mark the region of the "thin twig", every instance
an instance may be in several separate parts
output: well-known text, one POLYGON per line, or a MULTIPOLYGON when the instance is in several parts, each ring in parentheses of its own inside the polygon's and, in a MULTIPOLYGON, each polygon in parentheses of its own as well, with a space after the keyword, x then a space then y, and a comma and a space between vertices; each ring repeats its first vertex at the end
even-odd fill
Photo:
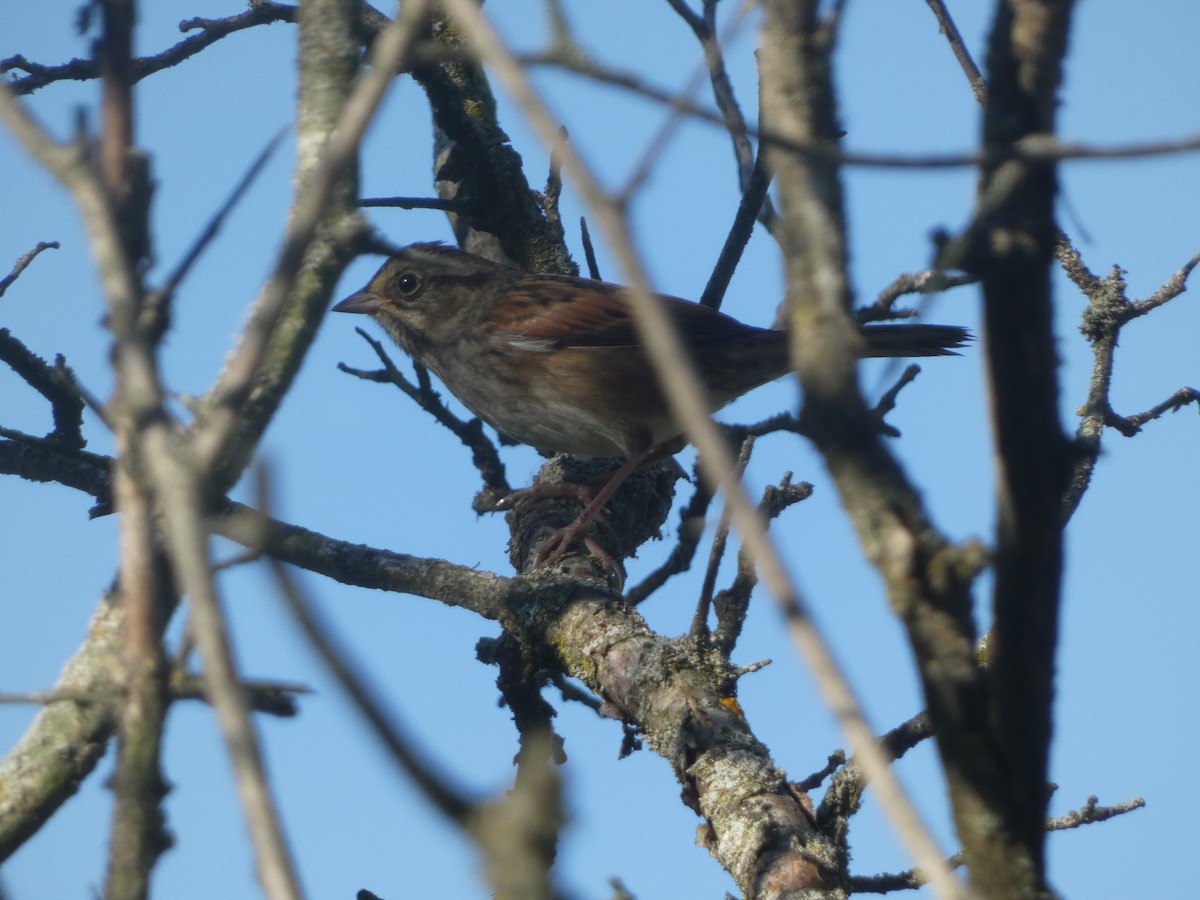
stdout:
POLYGON ((913 381, 920 372, 920 365, 910 364, 903 371, 895 383, 881 397, 872 411, 877 418, 880 426, 884 433, 892 437, 900 437, 899 431, 885 422, 885 416, 895 408, 897 398, 901 390, 913 381))
MULTIPOLYGON (((1064 140, 1052 135, 1032 135, 1011 145, 957 153, 920 154, 874 153, 844 149, 839 141, 798 141, 764 128, 747 125, 746 134, 760 142, 760 151, 768 145, 813 158, 846 166, 876 169, 920 169, 975 168, 986 162, 1013 160, 1036 162, 1146 158, 1200 151, 1200 135, 1101 146, 1064 140)), ((520 63, 529 67, 555 66, 599 82, 623 88, 695 119, 713 124, 725 125, 721 112, 698 106, 672 91, 647 85, 635 75, 551 50, 517 57, 520 63)))
POLYGON ((720 308, 723 298, 736 267, 753 232, 753 225, 764 205, 771 180, 771 175, 760 156, 749 177, 733 222, 712 273, 699 301, 703 305, 716 309, 720 308))
MULTIPOLYGON (((312 689, 302 684, 260 681, 243 681, 242 686, 254 711, 285 718, 293 717, 299 712, 293 696, 312 693, 312 689)), ((24 693, 0 693, 0 705, 35 705, 44 706, 57 703, 94 704, 110 703, 124 697, 124 691, 110 684, 109 690, 103 692, 62 689, 24 693)), ((181 675, 173 675, 168 684, 170 700, 174 702, 183 700, 209 702, 202 677, 181 675)))
MULTIPOLYGON (((710 35, 708 39, 701 38, 705 51, 705 61, 689 80, 679 95, 688 104, 704 80, 705 74, 709 74, 722 114, 722 122, 735 141, 735 156, 741 156, 738 141, 743 141, 748 130, 733 97, 732 88, 725 73, 718 42, 710 35)), ((657 161, 665 151, 672 137, 687 119, 686 111, 674 105, 670 113, 657 133, 651 138, 646 150, 617 196, 620 201, 626 201, 633 196, 649 177, 657 161)), ((737 10, 720 39, 720 43, 727 43, 734 37, 747 20, 751 5, 743 3, 737 10)), ((748 181, 749 153, 747 144, 745 163, 740 160, 739 181, 744 184, 748 181)))
MULTIPOLYGON (((739 186, 744 195, 750 192, 757 164, 755 153, 748 136, 748 128, 726 69, 722 46, 730 40, 740 24, 740 17, 748 11, 750 4, 743 2, 723 36, 716 36, 716 12, 717 0, 703 0, 703 15, 697 15, 681 0, 667 0, 672 8, 681 16, 691 29, 703 48, 715 99, 732 142, 734 155, 738 168, 739 186)), ((759 200, 754 214, 770 232, 773 227, 774 211, 764 193, 763 198, 759 200)))
MULTIPOLYGON (((995 165, 1010 161, 1042 163, 1069 161, 1134 159, 1200 152, 1200 135, 1101 146, 1066 140, 1047 134, 1032 134, 1003 146, 995 146, 965 153, 914 155, 841 151, 834 145, 822 144, 798 145, 794 148, 806 154, 825 158, 845 166, 878 169, 944 169, 995 165)), ((785 142, 759 136, 763 143, 774 143, 786 146, 785 142)))
POLYGON ((942 32, 946 37, 954 54, 967 78, 976 101, 982 106, 987 101, 987 84, 975 63, 943 0, 925 0, 933 12, 942 32))
POLYGON ((468 200, 413 197, 391 197, 389 198, 363 198, 359 200, 359 206, 366 208, 381 208, 428 209, 465 214, 470 213, 475 206, 468 200))
POLYGON ((979 282, 978 276, 970 274, 950 274, 938 269, 930 269, 915 273, 903 273, 881 291, 872 305, 854 310, 856 321, 860 324, 899 318, 909 318, 916 312, 907 310, 897 313, 893 308, 898 298, 910 294, 928 294, 940 292, 955 287, 979 282))
POLYGON ((1143 315, 1179 296, 1185 291, 1188 278, 1200 262, 1200 252, 1191 258, 1156 291, 1151 295, 1143 300, 1134 302, 1130 304, 1129 320, 1143 315))
MULTIPOLYGON (((1200 404, 1200 391, 1189 387, 1185 387, 1180 389, 1168 399, 1156 405, 1147 411, 1129 416, 1124 419, 1127 424, 1136 430, 1140 430, 1142 426, 1148 422, 1156 419, 1168 412, 1176 412, 1189 404, 1200 404)), ((1116 423, 1108 422, 1120 430, 1116 423)))
POLYGON ((580 223, 581 239, 585 255, 585 259, 588 267, 589 277, 595 280, 602 280, 600 270, 597 261, 595 251, 587 223, 586 217, 581 216, 580 223))
POLYGON ((7 290, 38 255, 46 249, 59 249, 61 244, 57 241, 40 242, 32 249, 19 257, 10 273, 0 280, 0 298, 7 290))
POLYGON ((1083 807, 1059 817, 1047 818, 1046 827, 1048 831, 1068 830, 1107 820, 1145 807, 1145 800, 1139 796, 1115 805, 1104 807, 1098 805, 1098 797, 1093 795, 1089 797, 1083 807))
POLYGON ((496 500, 513 492, 506 479, 505 468, 494 445, 484 433, 481 420, 474 418, 465 421, 457 416, 443 403, 439 394, 434 390, 425 367, 416 367, 418 384, 414 385, 397 368, 382 344, 360 328, 356 328, 357 333, 370 345, 383 365, 383 369, 372 372, 353 368, 343 363, 338 364, 339 370, 365 380, 393 384, 458 438, 472 453, 473 462, 482 477, 487 494, 494 502, 487 506, 487 498, 480 498, 485 508, 477 511, 492 511, 496 500))
MULTIPOLYGON (((701 637, 709 634, 708 618, 711 608, 717 574, 726 549, 729 529, 729 514, 727 509, 723 509, 716 528, 705 573, 689 633, 692 637, 701 637)), ((748 436, 742 441, 737 461, 736 477, 741 478, 753 452, 755 436, 748 436)))
POLYGON ((207 552, 208 535, 199 513, 205 507, 195 470, 177 457, 164 429, 153 428, 145 433, 147 456, 169 540, 176 580, 188 598, 191 633, 201 654, 209 696, 231 757, 235 780, 256 855, 259 877, 268 898, 298 898, 302 896, 299 880, 272 793, 246 695, 241 688, 229 636, 207 552))
POLYGON ((844 765, 847 759, 844 751, 836 750, 828 756, 826 766, 795 783, 798 790, 808 793, 814 790, 818 787, 831 775, 844 765))
MULTIPOLYGON (((194 55, 224 37, 247 28, 279 21, 291 22, 295 20, 296 7, 259 0, 254 0, 249 11, 224 19, 191 19, 180 22, 180 31, 202 28, 203 33, 189 37, 159 54, 134 60, 132 78, 134 83, 151 74, 176 65, 194 55)), ((91 80, 100 77, 99 68, 94 59, 74 59, 59 66, 49 66, 31 62, 20 54, 0 61, 0 73, 18 69, 27 72, 26 76, 14 79, 8 84, 15 94, 23 95, 55 82, 65 80, 91 80)))
MULTIPOLYGON (((244 679, 240 685, 250 707, 253 711, 283 718, 295 717, 299 711, 295 697, 313 693, 312 688, 299 683, 244 679)), ((201 676, 190 675, 184 672, 175 672, 168 683, 171 700, 195 700, 210 703, 206 680, 201 676)))
MULTIPOLYGON (((1144 807, 1146 802, 1140 797, 1109 807, 1098 807, 1098 798, 1091 796, 1084 807, 1061 817, 1046 819, 1046 831, 1064 830, 1103 821, 1144 807)), ((919 888, 928 883, 928 877, 918 868, 899 873, 889 873, 872 876, 851 876, 850 880, 854 893, 873 893, 880 894, 919 888)), ((954 868, 960 868, 966 861, 959 852, 948 859, 946 864, 954 868)))
POLYGON ((218 234, 226 220, 237 204, 245 195, 281 143, 288 129, 281 129, 267 144, 253 162, 222 205, 214 214, 162 286, 147 297, 145 314, 148 318, 146 324, 152 337, 156 339, 161 336, 167 325, 172 300, 179 286, 207 247, 218 234))
POLYGON ((643 602, 664 584, 674 575, 687 570, 690 566, 705 528, 705 516, 713 498, 708 486, 697 476, 694 480, 695 489, 690 500, 680 511, 680 521, 676 546, 661 565, 644 578, 638 585, 626 591, 623 602, 631 606, 636 606, 643 602))
MULTIPOLYGON (((752 558, 743 547, 739 549, 737 560, 737 574, 731 584, 714 596, 713 603, 716 612, 717 626, 712 635, 712 645, 727 658, 732 655, 744 623, 751 594, 758 581, 757 572, 752 558)), ((769 523, 789 507, 808 498, 812 494, 813 486, 807 482, 792 483, 792 472, 785 472, 778 485, 768 485, 764 490, 759 506, 764 523, 769 523)))
POLYGON ((282 128, 267 143, 232 190, 226 200, 214 214, 182 259, 158 291, 169 298, 174 292, 211 241, 216 237, 227 218, 261 173, 282 142, 287 133, 288 128, 282 128))
MULTIPOLYGON (((890 893, 902 890, 913 890, 928 885, 930 881, 929 876, 921 869, 915 868, 899 873, 888 873, 872 876, 850 876, 850 882, 853 893, 873 893, 877 894, 890 893)), ((966 863, 962 853, 957 853, 944 860, 945 867, 951 871, 960 868, 966 863)))
POLYGON ((560 672, 552 672, 548 674, 549 681, 559 690, 563 700, 579 703, 587 707, 597 714, 601 713, 603 705, 602 701, 589 692, 577 687, 560 672))
MULTIPOLYGON (((546 185, 542 193, 540 204, 546 216, 547 222, 561 233, 562 229, 560 202, 563 184, 561 176, 561 166, 556 148, 551 148, 546 185)), ((569 138, 568 132, 565 127, 561 127, 559 132, 562 142, 566 142, 569 138)))
POLYGON ((1137 434, 1145 423, 1198 400, 1196 390, 1186 386, 1147 411, 1125 418, 1112 409, 1110 395, 1112 376, 1119 334, 1126 324, 1179 296, 1186 290, 1188 278, 1200 262, 1200 252, 1191 258, 1148 298, 1138 301, 1129 301, 1123 271, 1116 267, 1103 279, 1088 270, 1079 252, 1061 233, 1056 250, 1059 264, 1089 301, 1079 328, 1093 348, 1093 363, 1087 398, 1081 409, 1080 421, 1075 434, 1075 445, 1078 451, 1064 502, 1065 516, 1069 519, 1075 512, 1088 488, 1101 451, 1104 429, 1110 426, 1128 438, 1137 434))

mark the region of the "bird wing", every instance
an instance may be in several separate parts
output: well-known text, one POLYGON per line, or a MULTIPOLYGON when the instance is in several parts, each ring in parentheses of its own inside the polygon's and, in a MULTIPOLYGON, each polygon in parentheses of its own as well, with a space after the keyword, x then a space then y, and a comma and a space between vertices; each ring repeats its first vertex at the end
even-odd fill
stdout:
MULTIPOLYGON (((629 348, 642 346, 629 307, 628 289, 600 281, 590 281, 548 275, 539 277, 527 286, 514 287, 505 298, 503 313, 497 323, 499 330, 523 344, 548 351, 570 347, 629 348)), ((686 343, 698 343, 731 336, 748 328, 730 317, 709 308, 672 296, 658 295, 686 343)))

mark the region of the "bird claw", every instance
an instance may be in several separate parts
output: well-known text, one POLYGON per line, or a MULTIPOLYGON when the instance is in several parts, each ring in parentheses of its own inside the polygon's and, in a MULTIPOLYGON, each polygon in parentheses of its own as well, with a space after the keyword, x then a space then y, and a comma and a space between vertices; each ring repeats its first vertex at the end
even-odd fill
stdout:
MULTIPOLYGON (((623 590, 625 573, 621 564, 593 538, 586 533, 591 523, 585 521, 581 518, 569 525, 554 531, 538 545, 530 565, 531 570, 551 566, 560 561, 577 541, 581 540, 590 555, 599 561, 612 575, 618 593, 623 590)), ((604 524, 601 520, 597 520, 600 524, 604 524)))
POLYGON ((588 552, 613 574, 618 591, 623 589, 625 573, 620 563, 593 538, 587 534, 593 522, 611 533, 611 528, 603 516, 604 505, 628 472, 616 470, 590 482, 581 484, 570 482, 545 483, 518 490, 501 499, 497 504, 497 510, 510 510, 520 501, 538 501, 548 499, 572 499, 580 502, 584 509, 571 524, 553 531, 537 547, 530 565, 531 570, 553 565, 562 559, 574 544, 581 542, 588 552))
POLYGON ((496 511, 505 511, 513 509, 522 500, 535 501, 550 499, 576 499, 586 507, 595 495, 595 487, 590 484, 577 484, 568 482, 549 484, 537 484, 511 492, 496 502, 495 507, 496 511))
POLYGON ((538 544, 530 564, 530 570, 551 566, 560 561, 576 542, 581 542, 588 552, 599 561, 614 577, 618 592, 623 588, 625 573, 620 563, 593 538, 587 534, 592 524, 612 531, 601 512, 586 513, 587 508, 596 495, 596 485, 563 482, 552 484, 539 484, 512 492, 497 503, 497 510, 510 510, 520 501, 533 501, 549 499, 576 499, 586 508, 571 524, 554 530, 538 544))

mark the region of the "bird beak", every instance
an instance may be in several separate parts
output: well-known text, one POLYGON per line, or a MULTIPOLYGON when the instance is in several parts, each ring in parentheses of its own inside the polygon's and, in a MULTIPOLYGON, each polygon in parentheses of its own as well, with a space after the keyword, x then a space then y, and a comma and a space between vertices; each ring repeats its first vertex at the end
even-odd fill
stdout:
POLYGON ((336 304, 331 310, 335 312, 367 314, 373 314, 380 305, 380 297, 365 289, 350 296, 336 304))

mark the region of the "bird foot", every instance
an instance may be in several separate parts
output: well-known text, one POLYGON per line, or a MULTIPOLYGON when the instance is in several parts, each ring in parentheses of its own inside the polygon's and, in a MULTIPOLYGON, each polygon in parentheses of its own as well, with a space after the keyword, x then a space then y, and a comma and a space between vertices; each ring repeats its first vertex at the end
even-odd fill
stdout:
POLYGON ((585 520, 581 515, 574 523, 551 532, 538 546, 531 563, 531 569, 547 567, 559 562, 576 542, 581 541, 589 554, 601 563, 612 575, 618 593, 623 590, 625 575, 623 566, 592 537, 586 533, 594 522, 585 520))
POLYGON ((576 499, 586 508, 596 496, 597 488, 594 482, 579 484, 564 481, 550 484, 537 484, 514 491, 497 501, 495 507, 496 511, 506 511, 514 508, 518 502, 525 501, 534 502, 550 499, 576 499))
POLYGON ((575 499, 585 508, 572 523, 552 531, 538 545, 530 565, 531 569, 543 568, 559 562, 574 545, 580 542, 614 577, 619 592, 623 587, 625 575, 622 565, 592 537, 587 533, 593 524, 608 528, 602 512, 602 504, 596 501, 608 482, 608 476, 582 484, 567 482, 539 484, 515 491, 500 500, 495 507, 499 510, 510 510, 519 502, 533 502, 549 499, 575 499))

